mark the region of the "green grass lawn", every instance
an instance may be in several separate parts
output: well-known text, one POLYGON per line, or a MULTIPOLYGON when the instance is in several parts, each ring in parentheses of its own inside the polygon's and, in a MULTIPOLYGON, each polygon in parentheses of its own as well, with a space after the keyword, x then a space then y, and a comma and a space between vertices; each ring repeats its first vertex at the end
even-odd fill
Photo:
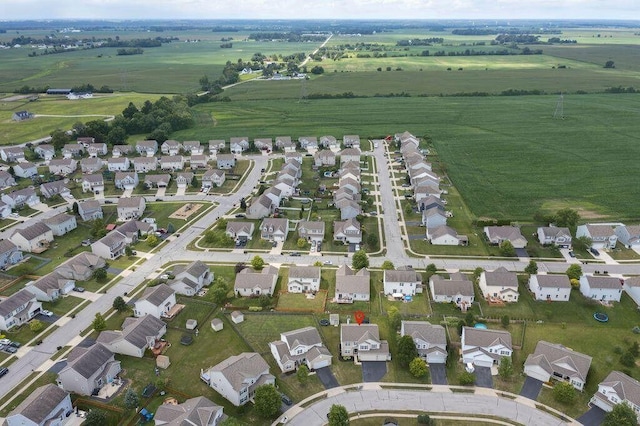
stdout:
POLYGON ((314 298, 309 299, 306 294, 285 293, 281 293, 278 298, 277 310, 281 311, 285 311, 289 310, 296 311, 321 312, 324 304, 326 292, 318 292, 314 298))
POLYGON ((43 309, 49 310, 58 315, 64 315, 70 312, 84 302, 84 299, 70 295, 60 298, 53 302, 43 302, 43 309))

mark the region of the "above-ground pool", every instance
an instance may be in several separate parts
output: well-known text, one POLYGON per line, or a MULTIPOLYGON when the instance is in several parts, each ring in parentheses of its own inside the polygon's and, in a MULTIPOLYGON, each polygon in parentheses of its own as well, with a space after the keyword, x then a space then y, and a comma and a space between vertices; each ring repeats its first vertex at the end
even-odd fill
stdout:
POLYGON ((487 326, 485 324, 481 323, 476 323, 474 326, 474 328, 481 329, 487 329, 487 326))
POLYGON ((608 322, 608 318, 609 319, 607 314, 599 312, 595 312, 593 316, 595 320, 599 321, 600 322, 608 322))

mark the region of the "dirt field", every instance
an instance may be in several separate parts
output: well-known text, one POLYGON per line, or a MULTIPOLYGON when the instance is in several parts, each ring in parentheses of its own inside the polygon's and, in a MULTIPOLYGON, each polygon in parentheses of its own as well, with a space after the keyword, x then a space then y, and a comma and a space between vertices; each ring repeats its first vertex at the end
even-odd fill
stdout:
POLYGON ((177 210, 168 217, 172 219, 177 219, 188 220, 188 218, 199 210, 202 206, 202 204, 186 204, 177 210))

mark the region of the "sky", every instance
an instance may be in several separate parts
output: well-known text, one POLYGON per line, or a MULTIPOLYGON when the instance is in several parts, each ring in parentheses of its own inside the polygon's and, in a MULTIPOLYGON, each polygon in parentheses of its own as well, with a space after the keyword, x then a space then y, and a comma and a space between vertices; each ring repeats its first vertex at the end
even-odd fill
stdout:
POLYGON ((494 19, 618 19, 623 20, 640 19, 640 0, 274 0, 0 0, 0 20, 49 19, 277 19, 494 19))

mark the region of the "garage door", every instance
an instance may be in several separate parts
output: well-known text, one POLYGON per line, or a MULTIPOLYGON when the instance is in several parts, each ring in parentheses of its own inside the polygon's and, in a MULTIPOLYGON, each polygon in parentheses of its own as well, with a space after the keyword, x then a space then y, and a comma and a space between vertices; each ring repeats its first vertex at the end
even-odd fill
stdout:
POLYGON ((549 374, 542 370, 543 369, 533 367, 531 368, 525 367, 524 372, 526 375, 533 378, 541 381, 542 382, 547 382, 549 379, 549 374))
POLYGON ((318 369, 329 366, 330 364, 330 359, 322 359, 314 362, 313 367, 313 368, 317 370, 318 369))

